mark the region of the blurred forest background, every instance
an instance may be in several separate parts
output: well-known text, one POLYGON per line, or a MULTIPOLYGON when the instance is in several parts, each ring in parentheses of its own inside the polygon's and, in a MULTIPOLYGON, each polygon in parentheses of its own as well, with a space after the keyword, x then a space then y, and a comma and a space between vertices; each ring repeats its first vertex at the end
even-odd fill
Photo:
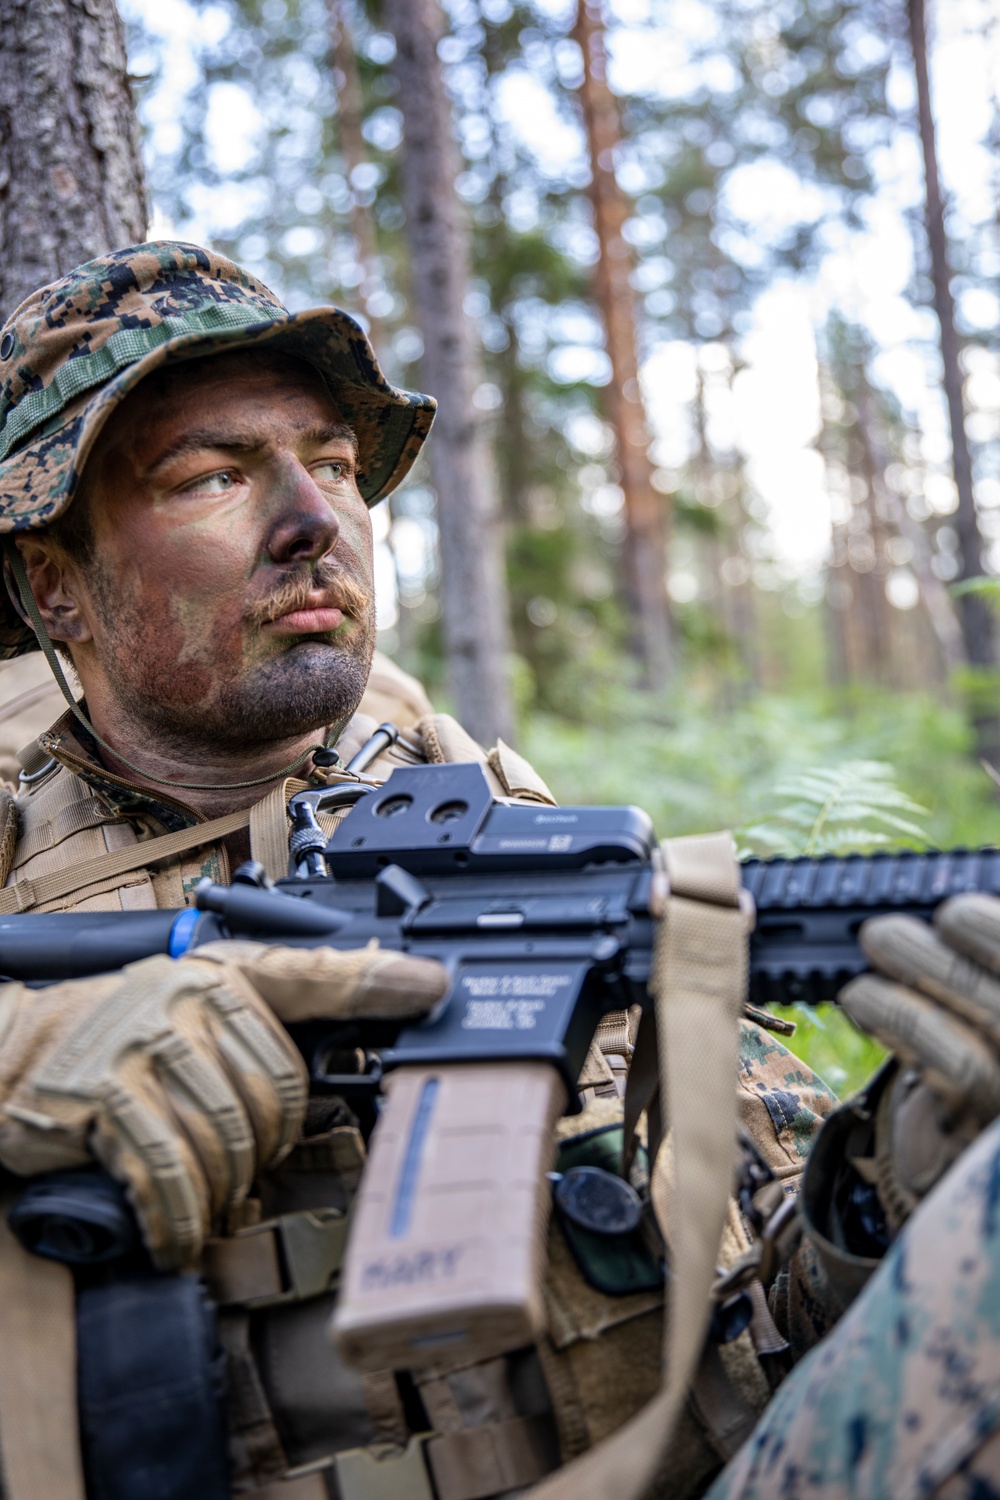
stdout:
MULTIPOLYGON (((120 0, 149 191, 150 235, 208 242, 256 272, 295 308, 333 300, 365 323, 391 381, 432 391, 442 404, 437 432, 411 480, 377 513, 380 644, 482 738, 513 737, 564 800, 642 803, 663 835, 731 825, 747 849, 765 853, 1000 841, 998 786, 981 763, 1000 764, 1000 683, 994 626, 1000 534, 1000 21, 993 1, 922 0, 120 0)), ((828 1019, 802 1043, 838 1088, 861 1077, 875 1052, 828 1019)))

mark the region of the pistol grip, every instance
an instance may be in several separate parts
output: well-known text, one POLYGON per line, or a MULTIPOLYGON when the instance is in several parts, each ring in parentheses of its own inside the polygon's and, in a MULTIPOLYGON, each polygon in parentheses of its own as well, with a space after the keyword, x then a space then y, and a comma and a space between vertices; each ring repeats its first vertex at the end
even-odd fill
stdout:
POLYGON ((370 1155, 355 1204, 331 1336, 345 1360, 361 1370, 410 1368, 450 1358, 478 1358, 532 1343, 544 1323, 541 1288, 551 1193, 546 1176, 553 1160, 555 1123, 566 1104, 565 1084, 549 1064, 504 1062, 397 1068, 386 1080, 386 1099, 372 1138, 370 1155))

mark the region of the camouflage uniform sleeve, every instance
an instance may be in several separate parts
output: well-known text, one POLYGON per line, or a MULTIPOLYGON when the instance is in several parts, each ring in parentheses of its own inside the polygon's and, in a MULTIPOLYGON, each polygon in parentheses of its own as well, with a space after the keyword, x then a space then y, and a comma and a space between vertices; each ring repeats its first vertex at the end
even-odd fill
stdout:
MULTIPOLYGON (((824 1081, 765 1028, 745 1019, 741 1029, 738 1110, 740 1122, 788 1193, 798 1193, 804 1167, 822 1123, 839 1101, 824 1081)), ((837 1305, 829 1292, 823 1268, 810 1242, 806 1238, 776 1280, 770 1294, 771 1312, 782 1335, 789 1341, 794 1359, 798 1359, 826 1333, 837 1317, 837 1305)))
POLYGON ((705 1500, 846 1500, 931 1500, 994 1500, 1000 1492, 1000 1118, 980 1135, 920 1205, 836 1328, 784 1381, 753 1433, 710 1490, 705 1500))

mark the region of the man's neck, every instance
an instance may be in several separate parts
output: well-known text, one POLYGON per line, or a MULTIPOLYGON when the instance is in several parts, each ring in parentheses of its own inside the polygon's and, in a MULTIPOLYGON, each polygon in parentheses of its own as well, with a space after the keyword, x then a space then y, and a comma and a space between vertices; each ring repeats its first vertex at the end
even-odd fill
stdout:
POLYGON ((109 725, 98 712, 93 714, 94 728, 112 749, 99 746, 99 757, 106 769, 157 797, 169 796, 205 818, 212 818, 255 805, 287 775, 306 778, 312 770, 310 751, 323 741, 323 729, 298 737, 250 747, 185 746, 166 742, 145 724, 129 724, 124 715, 109 725))

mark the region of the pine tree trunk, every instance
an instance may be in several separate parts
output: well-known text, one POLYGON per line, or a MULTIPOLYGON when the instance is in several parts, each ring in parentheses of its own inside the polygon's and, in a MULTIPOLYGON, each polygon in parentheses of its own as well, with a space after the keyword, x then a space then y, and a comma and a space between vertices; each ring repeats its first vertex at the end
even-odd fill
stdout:
MULTIPOLYGON (((370 159, 363 133, 364 105, 361 80, 346 0, 327 0, 327 12, 331 41, 331 59, 334 70, 337 95, 337 120, 339 144, 351 192, 349 219, 355 258, 362 274, 360 291, 370 339, 383 369, 390 380, 398 380, 387 335, 380 317, 372 311, 372 298, 383 286, 374 218, 371 209, 359 202, 353 184, 354 171, 370 159)), ((395 631, 400 662, 411 669, 416 669, 415 623, 411 609, 403 600, 397 583, 397 619, 395 631)), ((391 528, 400 513, 398 509, 398 491, 386 500, 391 528)))
POLYGON ((145 239, 146 203, 137 121, 128 80, 123 26, 114 0, 0 0, 0 312, 7 316, 27 294, 92 257, 145 239))
MULTIPOLYGON (((865 471, 870 477, 876 504, 881 504, 898 535, 909 543, 913 553, 910 565, 917 582, 924 610, 940 650, 941 659, 949 673, 961 670, 967 663, 961 630, 952 600, 944 583, 935 575, 931 566, 931 551, 927 536, 918 522, 910 516, 902 499, 891 490, 886 477, 890 459, 879 437, 871 390, 866 372, 862 369, 857 392, 854 397, 857 410, 857 430, 865 460, 865 471)), ((929 674, 938 679, 941 673, 929 674)))
POLYGON ((672 633, 666 583, 667 549, 666 501, 653 487, 653 469, 648 452, 650 436, 638 378, 635 295, 630 281, 634 261, 623 233, 630 206, 615 177, 614 153, 621 136, 617 103, 606 81, 602 0, 579 0, 574 35, 583 53, 584 71, 580 100, 591 166, 590 195, 599 250, 594 289, 603 324, 612 374, 606 394, 606 413, 613 430, 625 508, 625 585, 636 647, 649 687, 663 686, 672 668, 672 633))
POLYGON ((469 235, 454 184, 460 168, 437 48, 442 17, 436 0, 384 0, 383 19, 397 41, 396 73, 404 128, 404 193, 414 309, 425 346, 420 367, 423 385, 441 403, 427 454, 437 497, 440 540, 443 638, 450 685, 458 714, 467 729, 482 742, 511 737, 513 714, 505 661, 508 641, 505 571, 492 462, 472 398, 480 377, 477 342, 463 306, 469 278, 469 235))
POLYGON ((844 526, 834 526, 832 530, 830 556, 826 571, 826 584, 823 604, 827 678, 833 687, 846 687, 853 679, 847 612, 853 603, 853 584, 846 561, 847 550, 844 526), (849 594, 850 604, 844 596, 846 590, 849 594))
MULTIPOLYGON (((955 325, 948 246, 936 150, 935 125, 931 105, 928 69, 925 0, 907 0, 909 34, 915 69, 919 126, 925 173, 925 218, 931 262, 934 306, 940 329, 940 346, 952 444, 953 470, 958 498, 955 526, 959 539, 960 581, 983 574, 983 540, 979 527, 973 491, 971 460, 965 425, 959 339, 955 325)), ((996 664, 995 621, 989 601, 979 595, 964 595, 959 598, 959 617, 970 667, 992 669, 996 664)), ((994 762, 1000 757, 1000 723, 983 693, 974 695, 972 709, 979 753, 994 762)), ((990 700, 995 695, 992 682, 987 690, 990 700)))
MULTIPOLYGON (((327 0, 333 65, 337 75, 337 116, 339 141, 349 184, 356 168, 367 162, 368 155, 362 130, 363 118, 363 102, 360 76, 344 0, 327 0)), ((356 259, 362 274, 361 293, 372 342, 381 360, 383 339, 378 317, 371 312, 370 301, 381 282, 374 222, 370 210, 358 202, 352 190, 350 221, 356 259)))

